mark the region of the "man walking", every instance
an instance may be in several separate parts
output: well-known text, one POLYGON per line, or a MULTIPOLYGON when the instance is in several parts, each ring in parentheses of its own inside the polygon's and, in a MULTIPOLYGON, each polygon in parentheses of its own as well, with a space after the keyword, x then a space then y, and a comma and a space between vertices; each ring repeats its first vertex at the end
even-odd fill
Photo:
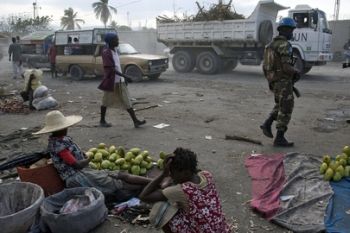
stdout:
POLYGON ((57 77, 56 64, 56 56, 57 54, 55 45, 52 43, 49 49, 48 53, 48 57, 50 62, 50 66, 51 76, 52 78, 56 78, 57 77))
POLYGON ((109 127, 112 125, 106 122, 105 118, 107 109, 107 107, 121 107, 126 109, 132 119, 135 129, 147 122, 144 120, 138 120, 135 113, 134 109, 133 109, 124 77, 122 77, 117 73, 121 74, 122 72, 120 64, 119 56, 117 52, 117 48, 119 44, 119 39, 116 33, 107 33, 104 39, 106 43, 106 48, 102 51, 102 56, 104 71, 104 78, 98 88, 104 92, 101 109, 100 122, 100 127, 109 127))
POLYGON ((21 47, 17 42, 16 44, 16 39, 14 36, 12 39, 12 43, 9 47, 8 53, 9 55, 9 61, 12 61, 13 72, 14 74, 13 78, 16 79, 16 78, 21 76, 23 72, 22 69, 21 53, 22 53, 21 47))
POLYGON ((273 39, 271 43, 266 46, 264 54, 264 58, 263 71, 269 83, 270 90, 274 93, 275 106, 269 116, 260 127, 265 135, 270 138, 274 138, 271 129, 273 121, 277 121, 277 134, 274 141, 274 146, 286 147, 290 147, 295 144, 292 142, 288 142, 284 135, 288 128, 288 124, 291 118, 294 105, 293 86, 295 82, 299 80, 300 74, 293 66, 293 50, 289 41, 293 36, 293 31, 296 27, 295 21, 291 18, 286 18, 282 18, 277 29, 279 31, 279 35, 273 39))

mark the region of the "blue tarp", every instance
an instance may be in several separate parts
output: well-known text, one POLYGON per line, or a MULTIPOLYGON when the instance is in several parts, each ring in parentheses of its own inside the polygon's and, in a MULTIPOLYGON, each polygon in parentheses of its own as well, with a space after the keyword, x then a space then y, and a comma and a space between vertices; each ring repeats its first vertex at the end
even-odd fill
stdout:
POLYGON ((350 233, 350 178, 343 179, 339 182, 330 182, 331 186, 333 189, 334 193, 332 197, 329 202, 326 212, 325 221, 326 229, 328 233, 350 233))

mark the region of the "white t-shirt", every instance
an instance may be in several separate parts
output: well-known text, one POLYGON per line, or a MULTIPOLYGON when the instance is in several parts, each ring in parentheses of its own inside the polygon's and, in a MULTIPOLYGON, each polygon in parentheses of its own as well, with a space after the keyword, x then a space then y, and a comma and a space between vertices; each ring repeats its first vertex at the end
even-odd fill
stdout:
MULTIPOLYGON (((111 50, 115 65, 115 69, 121 73, 122 73, 122 70, 121 69, 119 56, 117 51, 111 50)), ((116 74, 115 75, 115 83, 124 82, 124 78, 116 74)))

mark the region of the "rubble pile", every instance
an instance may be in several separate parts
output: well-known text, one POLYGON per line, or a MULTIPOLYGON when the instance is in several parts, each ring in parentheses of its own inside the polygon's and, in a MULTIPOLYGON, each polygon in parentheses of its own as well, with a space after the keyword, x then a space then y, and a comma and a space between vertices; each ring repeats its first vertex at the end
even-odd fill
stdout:
POLYGON ((22 100, 17 97, 18 96, 12 95, 8 95, 4 96, 0 96, 0 113, 24 113, 26 114, 30 112, 28 106, 24 105, 22 100))

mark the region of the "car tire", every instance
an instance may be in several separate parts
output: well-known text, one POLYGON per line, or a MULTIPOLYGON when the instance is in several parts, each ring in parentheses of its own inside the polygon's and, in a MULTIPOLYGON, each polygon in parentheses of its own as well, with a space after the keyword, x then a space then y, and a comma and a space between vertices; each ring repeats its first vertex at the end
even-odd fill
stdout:
POLYGON ((223 65, 223 62, 221 58, 213 52, 211 51, 206 51, 202 52, 198 55, 196 63, 196 67, 200 73, 205 74, 214 74, 218 72, 223 65))
POLYGON ((181 50, 176 52, 172 59, 172 63, 173 67, 177 72, 184 73, 190 72, 194 69, 195 65, 195 60, 193 56, 191 55, 189 51, 181 50))
POLYGON ((159 78, 161 74, 162 73, 157 73, 159 74, 153 74, 148 76, 148 78, 154 80, 159 79, 159 78))
POLYGON ((83 79, 84 75, 84 70, 78 65, 71 65, 69 71, 70 77, 74 80, 79 80, 83 79))
POLYGON ((131 78, 133 82, 138 82, 142 81, 143 76, 142 72, 137 66, 133 65, 130 65, 126 67, 124 73, 129 76, 131 77, 129 78, 131 78))

